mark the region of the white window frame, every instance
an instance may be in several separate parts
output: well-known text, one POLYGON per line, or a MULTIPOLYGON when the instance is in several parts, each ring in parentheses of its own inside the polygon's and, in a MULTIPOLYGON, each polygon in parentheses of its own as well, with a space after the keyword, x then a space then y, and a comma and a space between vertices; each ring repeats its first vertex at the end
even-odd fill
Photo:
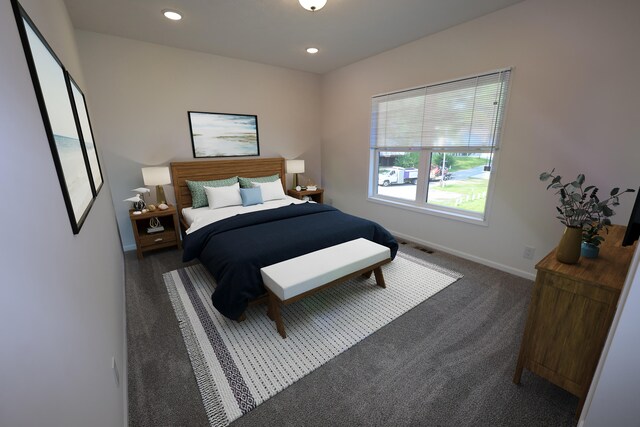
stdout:
MULTIPOLYGON (((430 215, 456 220, 479 225, 487 226, 494 194, 495 178, 499 156, 499 146, 485 147, 480 148, 465 146, 433 147, 370 147, 370 173, 368 191, 368 200, 372 202, 430 215), (431 155, 438 152, 453 153, 466 153, 479 152, 491 154, 491 164, 487 195, 484 212, 482 213, 448 207, 427 202, 431 155), (420 157, 417 187, 415 200, 410 200, 378 194, 378 184, 380 152, 420 152, 420 157)), ((507 97, 504 102, 500 133, 502 133, 506 119, 506 115, 509 93, 507 91, 507 97)), ((502 71, 512 71, 512 67, 481 74, 498 73, 502 71)), ((453 80, 452 81, 478 77, 474 75, 453 80)), ((450 82, 449 81, 432 84, 437 85, 450 82)), ((373 97, 383 96, 387 94, 380 94, 373 97)), ((410 88, 398 92, 416 89, 410 88)), ((501 138, 498 134, 496 139, 501 138)))

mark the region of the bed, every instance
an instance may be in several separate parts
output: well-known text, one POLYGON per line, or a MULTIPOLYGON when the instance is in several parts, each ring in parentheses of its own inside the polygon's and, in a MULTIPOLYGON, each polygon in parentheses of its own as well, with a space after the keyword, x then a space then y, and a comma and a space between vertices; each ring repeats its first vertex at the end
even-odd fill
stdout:
POLYGON ((183 228, 183 262, 198 258, 216 279, 217 285, 212 297, 213 306, 223 315, 234 320, 241 319, 245 310, 250 303, 266 301, 260 268, 361 237, 389 247, 393 258, 397 252, 398 244, 390 233, 381 226, 371 221, 346 214, 328 205, 304 202, 292 198, 263 203, 265 206, 245 208, 237 207, 228 210, 203 208, 191 209, 191 194, 186 181, 199 181, 223 179, 235 176, 251 178, 278 174, 281 178, 283 189, 286 193, 284 158, 259 158, 261 159, 222 160, 170 163, 180 222, 183 228))

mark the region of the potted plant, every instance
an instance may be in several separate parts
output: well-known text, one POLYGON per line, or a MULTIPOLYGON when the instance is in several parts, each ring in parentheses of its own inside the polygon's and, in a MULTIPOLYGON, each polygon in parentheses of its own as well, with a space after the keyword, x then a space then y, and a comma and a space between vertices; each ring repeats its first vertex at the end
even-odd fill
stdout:
POLYGON ((609 218, 603 218, 601 222, 596 222, 584 225, 582 232, 581 256, 588 258, 596 258, 599 253, 599 247, 605 238, 599 235, 600 231, 603 230, 608 234, 608 228, 606 227, 612 224, 609 218))
POLYGON ((559 196, 559 204, 556 208, 559 214, 557 218, 566 226, 565 231, 556 252, 556 258, 561 262, 571 264, 578 262, 581 251, 581 242, 584 238, 591 244, 597 242, 596 247, 605 239, 598 235, 602 229, 611 224, 609 218, 615 214, 611 207, 619 205, 619 196, 625 193, 636 191, 632 189, 627 189, 621 192, 618 187, 611 190, 608 199, 600 200, 598 196, 599 189, 594 186, 583 187, 585 180, 585 174, 579 174, 574 181, 563 183, 561 175, 554 175, 555 168, 550 172, 544 172, 539 177, 541 181, 552 180, 546 189, 556 189, 559 196))

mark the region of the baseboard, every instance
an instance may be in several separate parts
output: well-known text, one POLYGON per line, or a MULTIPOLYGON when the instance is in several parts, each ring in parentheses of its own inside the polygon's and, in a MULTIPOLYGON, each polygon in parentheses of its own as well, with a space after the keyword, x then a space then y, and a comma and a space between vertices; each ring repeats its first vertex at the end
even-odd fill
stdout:
POLYGON ((123 246, 123 250, 124 252, 133 251, 137 249, 135 243, 134 244, 124 245, 123 246))
POLYGON ((434 243, 388 229, 391 234, 406 240, 453 255, 481 264, 530 280, 535 280, 535 274, 486 259, 434 243))
MULTIPOLYGON (((128 356, 127 333, 126 299, 126 272, 123 273, 123 283, 125 283, 125 290, 123 293, 123 302, 125 315, 123 325, 123 334, 124 338, 123 347, 123 361, 121 369, 121 384, 123 396, 123 405, 124 409, 123 420, 123 427, 129 426, 128 399, 129 380, 128 375, 128 356)), ((124 258, 122 263, 125 263, 124 258)))
MULTIPOLYGON (((535 280, 535 274, 518 269, 499 263, 469 254, 465 252, 453 249, 431 242, 391 230, 389 229, 390 233, 401 238, 447 253, 503 271, 521 277, 531 280, 535 280)), ((130 245, 123 245, 124 252, 136 250, 136 244, 130 245)))

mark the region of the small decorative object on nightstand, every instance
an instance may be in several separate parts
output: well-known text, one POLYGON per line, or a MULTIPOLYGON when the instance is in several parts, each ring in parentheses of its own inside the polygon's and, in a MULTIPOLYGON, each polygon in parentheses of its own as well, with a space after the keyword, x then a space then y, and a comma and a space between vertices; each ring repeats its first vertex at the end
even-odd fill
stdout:
POLYGON ((140 194, 136 194, 136 195, 126 199, 123 201, 133 203, 133 211, 135 212, 139 212, 146 208, 146 205, 143 198, 142 198, 140 194))
POLYGON ((179 234, 179 227, 177 211, 174 205, 168 205, 168 208, 162 211, 150 212, 135 214, 136 211, 130 210, 129 212, 137 249, 137 255, 139 259, 143 259, 143 252, 167 247, 176 246, 181 249, 181 242, 179 234))
POLYGON ((317 188, 314 190, 303 190, 299 191, 295 190, 288 190, 287 193, 290 196, 298 199, 303 200, 305 196, 311 200, 318 203, 323 203, 323 196, 324 190, 321 188, 317 188))
POLYGON ((138 210, 142 210, 146 208, 147 208, 147 206, 145 198, 145 194, 150 193, 149 189, 145 187, 141 187, 131 190, 131 191, 138 194, 137 195, 142 200, 136 204, 134 201, 134 209, 138 210))

